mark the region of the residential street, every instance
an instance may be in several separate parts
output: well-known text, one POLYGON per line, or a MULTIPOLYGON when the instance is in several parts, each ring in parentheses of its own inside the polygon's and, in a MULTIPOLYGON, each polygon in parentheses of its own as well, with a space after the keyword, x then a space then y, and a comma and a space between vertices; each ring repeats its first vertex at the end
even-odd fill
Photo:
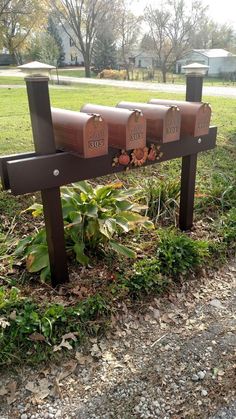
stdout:
MULTIPOLYGON (((186 88, 185 85, 169 84, 150 82, 123 81, 118 80, 100 79, 94 79, 60 76, 59 78, 61 82, 66 83, 70 82, 71 83, 80 84, 78 83, 120 87, 130 89, 137 89, 154 91, 174 93, 185 93, 186 88)), ((221 97, 236 98, 236 87, 227 87, 205 86, 203 89, 203 95, 208 96, 216 96, 221 97)), ((25 75, 20 71, 16 69, 12 69, 8 70, 4 69, 0 71, 0 76, 25 77, 25 75)), ((52 76, 52 79, 56 81, 57 80, 56 76, 52 76)))

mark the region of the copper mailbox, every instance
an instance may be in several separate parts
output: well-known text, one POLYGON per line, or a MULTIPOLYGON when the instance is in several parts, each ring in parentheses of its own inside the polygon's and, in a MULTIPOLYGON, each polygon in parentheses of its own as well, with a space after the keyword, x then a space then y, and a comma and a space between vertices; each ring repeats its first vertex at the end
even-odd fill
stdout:
POLYGON ((179 101, 169 100, 155 99, 151 99, 148 104, 163 105, 168 106, 172 105, 176 105, 180 109, 181 115, 181 135, 190 135, 195 137, 203 135, 207 135, 209 132, 210 121, 211 115, 211 108, 208 103, 194 102, 179 101))
POLYGON ((117 104, 117 108, 136 109, 140 109, 146 119, 147 123, 147 139, 159 143, 165 143, 175 141, 180 139, 180 127, 181 121, 180 112, 177 106, 169 106, 169 107, 161 105, 159 106, 155 105, 136 102, 126 102, 124 101, 117 104))
POLYGON ((119 149, 130 150, 138 148, 142 148, 146 146, 146 121, 141 111, 139 110, 135 110, 131 111, 127 109, 120 109, 112 107, 98 105, 92 104, 86 104, 81 108, 81 112, 92 113, 99 113, 104 119, 108 125, 108 139, 109 145, 119 149))
POLYGON ((102 117, 96 114, 90 115, 83 113, 55 108, 51 108, 54 134, 56 146, 59 149, 67 151, 72 151, 80 155, 85 158, 90 158, 97 157, 108 154, 108 126, 102 117))

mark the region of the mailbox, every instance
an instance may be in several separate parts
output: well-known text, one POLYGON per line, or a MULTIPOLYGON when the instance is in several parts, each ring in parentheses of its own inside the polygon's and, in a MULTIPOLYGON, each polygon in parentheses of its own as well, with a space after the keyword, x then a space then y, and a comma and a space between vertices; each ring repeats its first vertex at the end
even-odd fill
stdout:
POLYGON ((161 143, 165 143, 175 141, 180 139, 180 127, 181 121, 180 112, 177 106, 173 105, 168 107, 167 106, 159 105, 159 106, 150 104, 131 102, 125 102, 123 101, 117 104, 117 108, 136 109, 140 109, 146 119, 147 123, 147 139, 153 142, 161 143))
POLYGON ((109 145, 119 149, 130 150, 138 148, 144 148, 146 145, 146 121, 141 111, 139 110, 118 109, 113 107, 103 106, 92 104, 86 104, 81 108, 81 112, 92 113, 99 113, 104 119, 108 125, 108 139, 109 145))
POLYGON ((85 158, 92 158, 108 154, 108 128, 106 123, 100 115, 96 114, 88 115, 84 113, 76 112, 62 109, 52 108, 51 110, 54 134, 56 146, 59 149, 66 151, 72 151, 85 158))
POLYGON ((190 135, 195 137, 203 135, 207 135, 209 132, 210 121, 211 115, 211 108, 208 103, 190 102, 169 100, 155 99, 151 99, 148 104, 163 105, 168 106, 173 105, 177 106, 180 110, 181 116, 181 135, 190 135))

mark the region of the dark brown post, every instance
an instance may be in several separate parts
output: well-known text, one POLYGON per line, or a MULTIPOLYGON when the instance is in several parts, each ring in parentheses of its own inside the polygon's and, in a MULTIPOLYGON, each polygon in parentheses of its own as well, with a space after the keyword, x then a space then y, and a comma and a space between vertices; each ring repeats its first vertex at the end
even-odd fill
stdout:
MULTIPOLYGON (((54 287, 60 284, 68 281, 68 274, 64 234, 64 228, 60 195, 60 188, 56 187, 41 191, 44 213, 47 239, 49 254, 52 286, 54 287)), ((52 123, 48 84, 48 77, 34 77, 26 77, 26 82, 31 119, 33 134, 35 148, 37 155, 44 155, 56 153, 52 123)), ((60 176, 59 169, 53 167, 51 176, 60 176)), ((40 173, 34 173, 33 176, 40 177, 40 173)))
MULTIPOLYGON (((182 158, 181 184, 180 203, 179 224, 180 230, 185 231, 191 229, 193 224, 194 197, 195 189, 196 174, 197 164, 197 154, 193 154, 182 158)), ((193 64, 185 67, 185 70, 190 69, 190 75, 186 70, 186 101, 201 102, 202 96, 203 78, 205 74, 205 70, 209 67, 196 64, 197 65, 193 64)))

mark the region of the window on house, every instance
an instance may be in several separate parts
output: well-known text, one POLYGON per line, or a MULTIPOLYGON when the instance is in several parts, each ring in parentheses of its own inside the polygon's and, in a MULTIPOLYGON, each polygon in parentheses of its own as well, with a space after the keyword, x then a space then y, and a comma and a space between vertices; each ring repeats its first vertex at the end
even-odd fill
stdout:
POLYGON ((75 44, 72 38, 70 36, 69 40, 70 46, 74 46, 75 44))

